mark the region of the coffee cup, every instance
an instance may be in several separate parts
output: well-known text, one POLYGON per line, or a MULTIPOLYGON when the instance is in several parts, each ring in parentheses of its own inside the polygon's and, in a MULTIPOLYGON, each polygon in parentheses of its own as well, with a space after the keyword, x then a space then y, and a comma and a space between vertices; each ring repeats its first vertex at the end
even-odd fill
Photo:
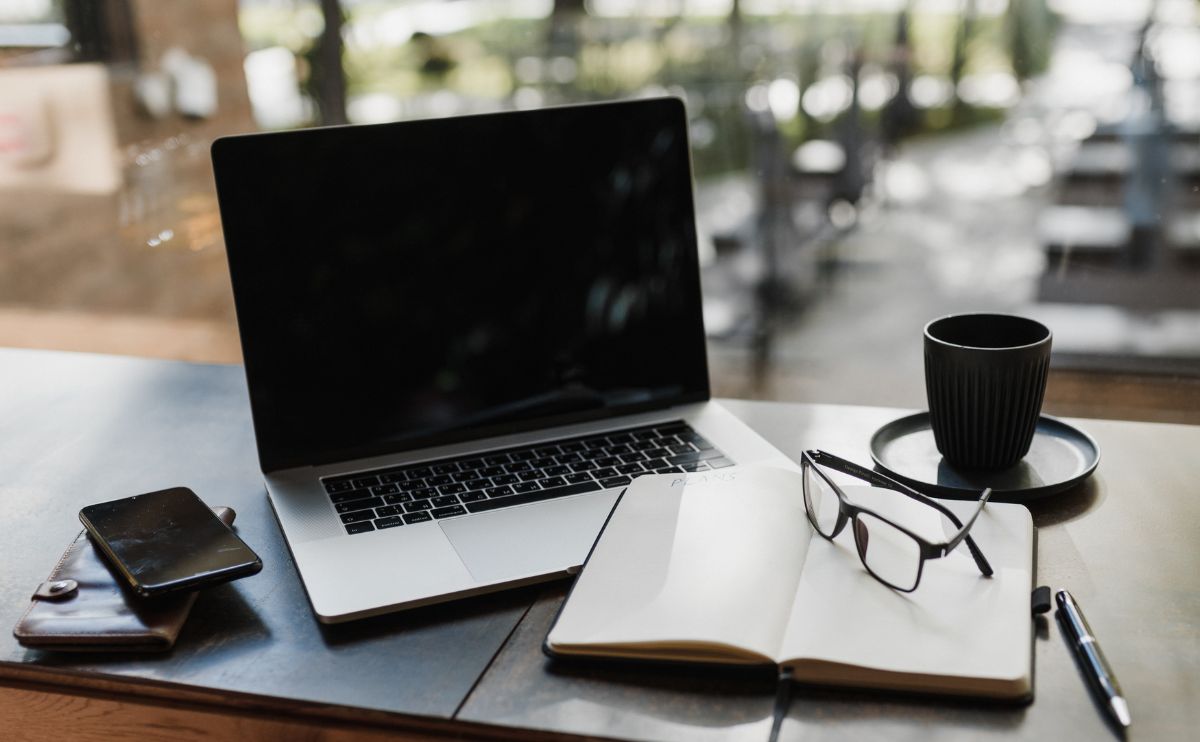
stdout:
POLYGON ((931 321, 924 327, 924 352, 926 385, 931 425, 938 451, 951 466, 969 469, 1002 469, 1016 464, 1028 453, 1039 419, 1048 373, 1052 334, 1046 326, 1034 320, 1007 314, 976 313, 945 316, 931 321))

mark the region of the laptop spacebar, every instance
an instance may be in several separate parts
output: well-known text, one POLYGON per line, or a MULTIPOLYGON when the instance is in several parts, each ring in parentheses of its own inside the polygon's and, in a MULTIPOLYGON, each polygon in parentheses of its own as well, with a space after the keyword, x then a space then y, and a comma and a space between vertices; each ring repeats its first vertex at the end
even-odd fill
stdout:
POLYGON ((499 497, 488 500, 465 504, 470 513, 474 513, 560 497, 604 489, 595 481, 499 497))

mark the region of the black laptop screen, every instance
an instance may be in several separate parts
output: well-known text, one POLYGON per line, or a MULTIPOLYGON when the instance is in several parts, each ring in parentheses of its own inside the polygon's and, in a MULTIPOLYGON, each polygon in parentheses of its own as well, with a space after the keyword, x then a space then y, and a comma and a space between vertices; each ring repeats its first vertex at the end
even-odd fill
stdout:
POLYGON ((667 99, 556 108, 446 119, 253 135, 217 140, 213 158, 260 457, 266 470, 406 449, 707 398, 708 384, 701 313, 689 153, 682 103, 667 99))

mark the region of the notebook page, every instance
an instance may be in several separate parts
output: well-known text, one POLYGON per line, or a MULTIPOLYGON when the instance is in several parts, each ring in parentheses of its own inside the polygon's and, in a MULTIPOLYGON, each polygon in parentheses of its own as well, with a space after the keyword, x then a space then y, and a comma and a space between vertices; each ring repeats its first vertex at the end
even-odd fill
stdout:
POLYGON ((715 643, 744 648, 771 662, 778 651, 811 536, 794 473, 770 467, 735 467, 714 472, 640 477, 631 485, 616 508, 547 640, 552 649, 569 652, 569 645, 665 645, 677 647, 700 643, 715 643))
MULTIPOLYGON (((926 562, 921 582, 915 593, 902 593, 884 586, 866 572, 856 552, 849 524, 833 544, 819 537, 812 539, 784 644, 782 657, 833 662, 897 673, 1028 682, 1031 666, 1032 519, 1021 505, 989 503, 970 532, 996 572, 992 578, 982 577, 964 544, 946 557, 926 562)), ((889 490, 862 487, 846 487, 849 499, 886 515, 932 540, 945 540, 952 526, 930 508, 889 490)), ((965 521, 975 506, 971 502, 942 501, 965 521)))

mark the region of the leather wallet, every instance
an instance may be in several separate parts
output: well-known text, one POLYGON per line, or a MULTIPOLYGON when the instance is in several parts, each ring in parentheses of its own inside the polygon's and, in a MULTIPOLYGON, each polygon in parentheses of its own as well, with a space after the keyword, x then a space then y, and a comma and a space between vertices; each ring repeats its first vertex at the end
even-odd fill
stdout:
MULTIPOLYGON (((152 598, 139 597, 109 566, 101 551, 92 541, 85 530, 81 532, 64 553, 46 581, 37 588, 27 609, 12 632, 21 645, 32 648, 55 651, 166 651, 172 647, 194 603, 197 593, 181 593, 152 598)), ((232 525, 236 513, 228 507, 215 507, 213 512, 227 525, 232 525)))

